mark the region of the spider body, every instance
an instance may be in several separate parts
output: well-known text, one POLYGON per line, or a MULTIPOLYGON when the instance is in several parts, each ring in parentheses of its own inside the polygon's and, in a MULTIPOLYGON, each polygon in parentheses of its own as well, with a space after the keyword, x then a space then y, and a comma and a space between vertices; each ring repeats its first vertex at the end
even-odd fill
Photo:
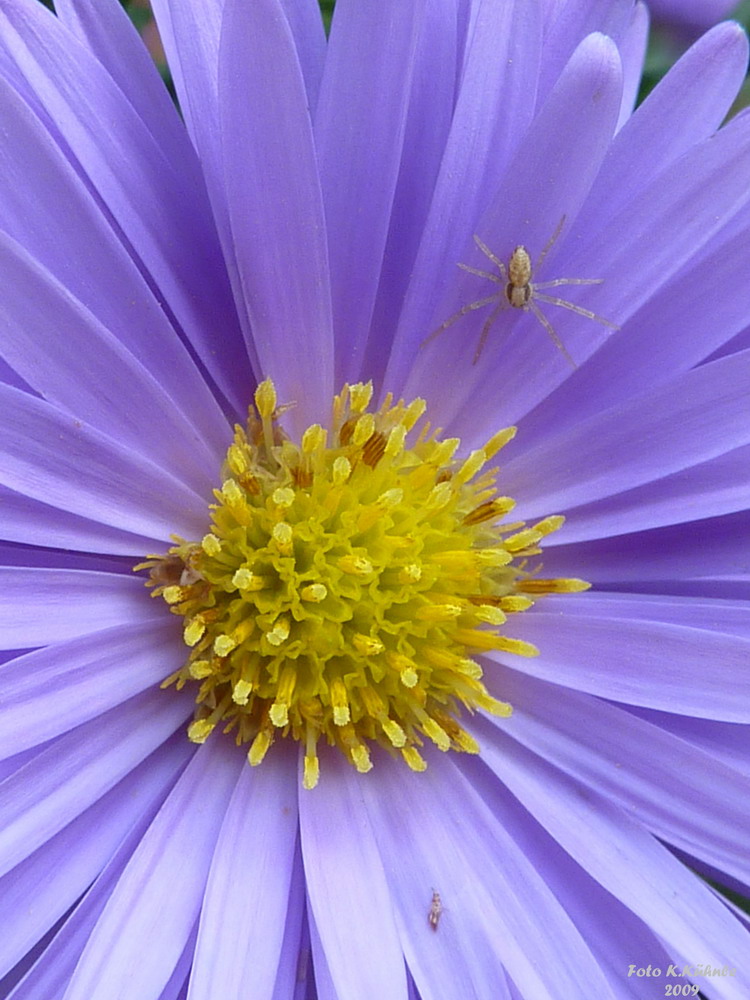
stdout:
MULTIPOLYGON (((589 285, 602 283, 603 279, 561 278, 539 283, 532 281, 534 270, 532 259, 526 248, 520 244, 514 248, 506 264, 475 233, 474 240, 477 246, 496 267, 496 272, 478 269, 462 263, 458 265, 461 269, 500 285, 500 289, 491 295, 467 304, 451 316, 422 343, 423 347, 468 312, 490 305, 494 306, 483 325, 478 345, 472 363, 476 364, 481 354, 490 331, 501 311, 508 306, 533 313, 549 335, 554 344, 573 368, 578 366, 561 341, 548 318, 539 307, 538 302, 543 302, 563 308, 615 330, 620 329, 615 324, 591 311, 567 300, 547 294, 543 290, 564 285, 589 285)), ((539 268, 562 228, 564 216, 551 238, 540 254, 537 264, 539 268)))
POLYGON ((508 281, 504 290, 510 306, 517 308, 525 308, 533 295, 533 288, 530 282, 532 271, 531 259, 525 247, 517 246, 514 250, 509 260, 507 269, 508 281))

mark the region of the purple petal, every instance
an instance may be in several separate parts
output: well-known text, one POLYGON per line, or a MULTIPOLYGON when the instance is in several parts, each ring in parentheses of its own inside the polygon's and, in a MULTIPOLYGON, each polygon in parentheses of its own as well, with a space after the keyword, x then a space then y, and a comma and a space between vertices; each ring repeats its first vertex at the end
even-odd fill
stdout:
MULTIPOLYGON (((552 891, 578 929, 604 975, 608 979, 611 995, 625 998, 619 986, 625 978, 623 972, 633 963, 638 967, 650 964, 665 967, 670 959, 658 940, 644 923, 591 878, 583 868, 571 858, 504 788, 487 769, 472 757, 462 755, 457 761, 464 773, 473 778, 486 801, 499 813, 508 832, 523 850, 539 874, 552 891), (612 933, 612 927, 617 927, 617 934, 612 933)), ((640 979, 635 982, 628 980, 626 997, 653 1000, 653 981, 640 979)))
POLYGON ((61 23, 86 46, 106 68, 155 138, 171 163, 175 164, 197 186, 202 184, 199 162, 175 107, 154 63, 131 19, 117 0, 56 0, 55 11, 61 23))
POLYGON ((213 449, 226 447, 227 422, 164 311, 105 214, 72 164, 34 113, 7 82, 0 79, 0 111, 6 132, 6 142, 0 146, 0 168, 6 181, 6 193, 0 204, 0 226, 44 268, 51 272, 100 322, 130 350, 158 381, 161 391, 200 432, 213 449))
POLYGON ((206 502, 159 467, 46 403, 10 387, 0 385, 0 398, 4 419, 0 426, 0 452, 3 456, 1 476, 4 485, 54 506, 156 539, 165 539, 175 532, 185 537, 202 537, 206 526, 206 502))
POLYGON ((194 926, 187 938, 182 952, 173 969, 171 976, 159 995, 158 1000, 187 1000, 188 996, 189 977, 194 957, 195 945, 197 934, 197 926, 194 926))
POLYGON ((632 196, 635 187, 642 189, 695 144, 710 137, 723 122, 744 78, 747 65, 748 45, 747 37, 737 24, 727 23, 716 27, 697 42, 666 74, 615 138, 576 224, 588 235, 601 230, 632 196), (633 175, 633 165, 639 163, 637 175, 633 175))
MULTIPOLYGON (((2 525, 0 531, 5 539, 14 542, 33 545, 41 540, 52 548, 127 555, 135 561, 154 548, 154 540, 147 536, 128 533, 61 510, 4 488, 0 486, 0 503, 2 507, 2 525)), ((48 565, 51 558, 48 553, 45 559, 48 565)))
POLYGON ((426 0, 380 0, 376 3, 359 0, 339 0, 336 6, 315 122, 315 136, 324 201, 330 260, 333 312, 336 334, 341 346, 337 353, 336 382, 357 381, 372 316, 398 174, 406 124, 415 50, 426 0))
POLYGON ((658 727, 616 707, 577 692, 564 691, 525 679, 502 693, 514 706, 513 720, 502 728, 528 749, 624 809, 657 836, 747 883, 750 879, 750 841, 739 833, 750 829, 750 814, 746 792, 749 773, 734 769, 658 727))
MULTIPOLYGON (((711 241, 709 253, 698 255, 670 281, 656 291, 628 323, 626 336, 609 338, 603 346, 520 422, 518 438, 523 446, 534 444, 552 431, 557 432, 628 398, 642 393, 695 366, 750 322, 750 300, 745 292, 746 262, 750 249, 750 235, 747 226, 734 235, 728 228, 711 241), (724 283, 722 295, 717 297, 706 296, 703 284, 706 273, 722 273, 724 283)), ((750 346, 737 342, 735 352, 750 346)), ((721 356, 733 351, 720 351, 721 356)))
MULTIPOLYGON (((216 167, 220 162, 217 122, 218 118, 218 53, 224 0, 185 0, 181 3, 174 3, 170 0, 152 0, 153 11, 177 92, 180 108, 200 159, 207 171, 209 183, 215 180, 216 167)), ((213 202, 218 192, 211 191, 213 202)))
POLYGON ((61 551, 32 545, 26 546, 13 543, 0 541, 0 567, 23 567, 27 569, 56 569, 75 570, 111 573, 130 578, 133 571, 132 560, 122 556, 86 553, 71 551, 61 551))
POLYGON ((50 744, 48 743, 43 743, 28 750, 13 755, 4 760, 0 761, 0 781, 3 781, 24 766, 35 757, 44 752, 50 744))
POLYGON ((616 0, 546 0, 544 18, 545 22, 544 53, 539 84, 539 101, 545 100, 549 92, 565 70, 565 66, 582 39, 593 33, 601 33, 618 42, 625 36, 630 26, 633 4, 616 0))
MULTIPOLYGON (((624 369, 654 367, 638 336, 629 340, 630 318, 663 285, 702 254, 714 250, 711 241, 739 216, 747 221, 748 201, 747 178, 750 167, 750 116, 739 115, 711 138, 691 149, 633 197, 599 234, 590 237, 575 223, 546 259, 541 279, 557 275, 595 277, 603 282, 586 290, 586 305, 600 315, 623 326, 619 332, 605 332, 602 324, 581 321, 566 309, 554 309, 555 331, 579 364, 608 339, 623 341, 624 369), (555 254, 554 272, 547 267, 555 254)), ((489 345, 476 369, 511 364, 519 393, 508 392, 498 413, 497 396, 487 391, 476 394, 452 429, 463 437, 486 432, 487 426, 515 421, 540 400, 551 387, 550 376, 546 376, 546 389, 541 391, 535 369, 559 372, 566 367, 561 357, 553 368, 539 364, 538 337, 550 341, 535 316, 522 315, 520 323, 525 324, 529 335, 522 337, 517 333, 506 342, 502 336, 489 345), (513 362, 512 349, 524 352, 523 361, 513 362)), ((680 349, 684 341, 683 328, 661 325, 660 337, 676 338, 680 349)), ((633 161, 631 174, 637 178, 637 161, 633 161)), ((618 382, 617 394, 620 398, 623 390, 618 382)), ((596 396, 598 384, 589 390, 596 396)), ((603 392, 612 388, 604 381, 603 392)))
POLYGON ((129 852, 133 850, 148 821, 161 803, 185 758, 184 738, 180 747, 161 748, 91 807, 82 813, 29 857, 0 879, 0 894, 4 902, 0 915, 0 975, 5 974, 88 889, 108 862, 127 833, 129 852), (19 912, 24 912, 26 919, 18 920, 19 912), (137 817, 136 831, 131 830, 137 817), (32 898, 35 906, 27 907, 32 898))
POLYGON ((125 798, 135 816, 133 824, 81 901, 12 995, 15 1000, 57 1000, 62 997, 94 926, 131 856, 180 771, 195 750, 181 733, 167 741, 109 793, 118 802, 123 790, 131 792, 125 798))
POLYGON ((14 649, 60 642, 88 633, 160 616, 160 611, 146 596, 142 578, 124 576, 120 574, 74 570, 0 566, 0 649, 14 649), (24 610, 24 620, 18 620, 18 610, 21 606, 24 610))
MULTIPOLYGON (((566 257, 565 266, 569 274, 591 273, 591 261, 595 261, 596 277, 602 279, 602 284, 591 290, 589 298, 595 310, 611 319, 624 324, 654 292, 654 277, 661 286, 705 248, 710 252, 712 239, 748 205, 747 174, 750 167, 750 115, 739 115, 707 140, 696 144, 643 187, 631 185, 628 199, 598 232, 588 233, 584 220, 574 223, 569 238, 576 248, 566 257)), ((635 156, 630 161, 631 170, 637 178, 636 165, 641 157, 635 156)))
POLYGON ((98 573, 112 573, 118 576, 129 578, 133 571, 132 560, 123 556, 64 551, 33 546, 24 546, 9 542, 0 542, 0 565, 4 567, 21 567, 25 569, 51 569, 74 570, 98 573))
POLYGON ((686 521, 692 521, 746 509, 750 488, 750 446, 744 446, 712 460, 591 504, 567 509, 563 539, 565 543, 586 539, 606 537, 686 521))
POLYGON ((282 7, 290 26, 303 75, 307 93, 308 105, 313 114, 316 108, 323 74, 327 43, 320 5, 314 0, 281 0, 282 7))
POLYGON ((503 489, 518 500, 521 517, 529 518, 573 507, 630 489, 712 459, 750 442, 750 423, 747 419, 750 352, 743 352, 683 374, 648 393, 622 402, 601 414, 585 419, 507 463, 503 473, 503 489))
POLYGON ((631 593, 612 593, 593 591, 584 594, 570 594, 565 597, 565 613, 584 614, 593 618, 600 617, 626 618, 632 620, 657 622, 688 626, 750 638, 750 618, 747 605, 744 601, 716 600, 686 597, 631 593))
POLYGON ((307 992, 301 995, 307 996, 311 994, 317 1000, 339 1000, 339 995, 335 988, 328 964, 328 957, 320 937, 314 918, 311 913, 308 917, 308 922, 310 937, 310 946, 314 976, 314 990, 310 990, 311 982, 308 986, 307 992))
MULTIPOLYGON (((479 135, 489 124, 505 120, 495 115, 478 116, 471 127, 462 124, 467 102, 460 99, 454 110, 458 59, 456 32, 456 12, 451 5, 427 3, 414 58, 413 76, 400 165, 369 338, 362 368, 363 374, 378 386, 382 381, 407 290, 420 276, 435 278, 430 264, 415 264, 421 241, 430 241, 425 229, 443 160, 450 131, 461 133, 461 147, 471 146, 468 136, 479 143, 479 135)), ((478 88, 477 99, 491 88, 488 70, 502 64, 494 58, 484 64, 482 78, 484 89, 478 88)), ((453 183, 447 186, 453 195, 455 189, 453 183)), ((479 40, 488 37, 479 31, 479 40)), ((493 12, 501 9, 493 4, 493 12)))
POLYGON ((292 998, 302 1000, 306 995, 308 981, 314 976, 310 965, 308 924, 305 900, 305 883, 298 840, 297 839, 292 877, 289 889, 287 913, 276 981, 272 995, 272 1000, 288 1000, 292 998))
POLYGON ((137 696, 126 703, 62 736, 3 782, 0 803, 0 874, 4 874, 22 861, 107 792, 163 742, 186 720, 191 708, 189 697, 171 692, 167 695, 158 690, 137 696))
POLYGON ((527 996, 577 996, 576 976, 585 978, 595 996, 611 996, 605 980, 585 943, 542 878, 508 832, 501 817, 490 810, 470 783, 450 760, 436 752, 429 754, 429 766, 424 774, 403 773, 403 765, 381 759, 361 784, 366 808, 391 886, 392 901, 409 968, 421 995, 495 997, 507 974, 527 996), (428 923, 432 892, 437 891, 445 908, 436 931, 428 923))
MULTIPOLYGON (((523 137, 491 201, 479 219, 475 230, 496 254, 507 261, 516 245, 523 244, 535 260, 565 218, 575 217, 610 143, 620 106, 622 85, 619 55, 610 39, 594 34, 581 43, 547 101, 523 137)), ((494 420, 512 420, 549 391, 567 367, 563 359, 554 366, 539 364, 538 340, 549 340, 534 317, 513 309, 514 316, 505 316, 504 336, 490 337, 478 364, 472 364, 482 321, 465 319, 436 338, 417 355, 405 392, 407 398, 423 394, 430 402, 435 421, 464 436, 461 421, 454 420, 463 407, 471 431, 485 424, 485 410, 494 420), (537 324, 538 335, 520 336, 518 322, 537 324), (445 392, 445 365, 451 366, 453 391, 445 392), (502 384, 501 404, 493 387, 502 384), (514 371, 510 382, 501 372, 514 371)), ((498 289, 485 280, 456 270, 449 295, 435 300, 437 311, 424 314, 425 326, 411 331, 413 349, 440 321, 465 304, 498 289)), ((488 262, 467 236, 459 261, 480 267, 488 262)), ((558 240, 547 262, 564 241, 558 240)))
MULTIPOLYGON (((261 370, 249 333, 249 324, 237 264, 226 196, 218 95, 219 81, 219 50, 224 0, 189 0, 176 4, 168 0, 153 0, 152 6, 178 96, 180 108, 200 160, 241 326, 246 336, 245 346, 255 374, 261 370)), ((244 412, 247 404, 248 386, 252 389, 256 381, 252 377, 247 380, 240 412, 244 412)))
MULTIPOLYGON (((414 361, 414 347, 429 331, 428 323, 436 307, 436 289, 455 281, 456 261, 461 260, 486 201, 487 192, 495 190, 516 147, 529 126, 533 110, 541 46, 541 26, 534 6, 517 2, 502 4, 484 2, 477 6, 478 25, 472 33, 460 77, 460 87, 416 260, 409 270, 411 277, 384 383, 398 392, 414 361)), ((434 84, 428 96, 434 102, 434 84)))
POLYGON ((226 194, 239 271, 261 370, 274 378, 282 402, 296 401, 300 430, 310 422, 327 418, 332 394, 333 349, 325 222, 311 125, 302 75, 289 25, 278 0, 227 0, 221 37, 219 95, 226 194), (247 50, 247 39, 259 39, 249 60, 247 50))
POLYGON ((649 21, 648 7, 642 2, 637 2, 632 12, 630 23, 618 46, 623 66, 623 96, 617 128, 618 132, 632 114, 636 104, 639 92, 648 43, 649 21))
POLYGON ((331 768, 327 759, 322 763, 320 784, 311 794, 302 793, 300 804, 300 833, 308 899, 336 995, 375 1000, 384 997, 406 1000, 407 992, 404 959, 392 913, 390 895, 382 862, 370 825, 362 815, 361 779, 343 759, 331 768))
POLYGON ((243 766, 221 827, 208 876, 189 990, 189 1000, 242 1000, 251 981, 256 996, 271 997, 277 976, 288 909, 297 834, 297 747, 286 744, 273 749, 260 768, 243 766))
POLYGON ((526 674, 615 701, 703 718, 742 722, 750 721, 750 676, 746 667, 750 657, 750 639, 704 630, 697 625, 692 627, 649 621, 635 621, 622 617, 590 617, 583 612, 567 614, 561 599, 552 610, 535 610, 513 619, 513 636, 531 642, 539 648, 540 655, 513 666, 526 674))
POLYGON ((733 724, 673 715, 642 708, 636 709, 631 708, 629 713, 673 734, 681 740, 702 752, 708 752, 712 757, 721 761, 727 767, 747 774, 750 769, 748 765, 750 746, 750 727, 733 724))
POLYGON ((119 626, 28 653, 0 666, 0 683, 4 691, 0 711, 0 755, 5 756, 60 735, 106 712, 161 681, 182 666, 186 657, 175 622, 161 617, 156 621, 142 620, 142 611, 128 627, 119 626))
MULTIPOLYGON (((583 787, 523 748, 495 729, 493 739, 483 741, 482 759, 534 817, 591 876, 649 925, 664 943, 673 961, 695 964, 697 955, 710 955, 710 965, 733 967, 750 946, 750 935, 712 894, 710 888, 671 855, 651 834, 623 811, 590 789, 583 787)), ((736 990, 716 992, 730 1000, 737 1000, 736 990)))
POLYGON ((210 740, 195 754, 133 854, 95 926, 68 988, 67 1000, 111 1000, 126 982, 133 997, 155 998, 167 984, 189 938, 199 912, 211 860, 225 811, 241 767, 247 766, 230 741, 223 737, 210 740))
MULTIPOLYGON (((199 494, 210 495, 221 460, 221 452, 210 452, 198 432, 178 413, 156 379, 58 282, 12 241, 0 233, 0 280, 6 290, 0 302, 0 348, 6 358, 36 391, 53 404, 111 436, 134 451, 164 466, 199 494)), ((225 422, 223 448, 231 434, 225 422)))
POLYGON ((202 194, 180 171, 180 165, 170 163, 136 112, 101 64, 49 12, 33 0, 4 0, 0 13, 0 54, 21 72, 44 116, 50 119, 129 242, 132 250, 150 275, 214 379, 240 412, 244 412, 250 375, 214 227, 202 194))
POLYGON ((577 576, 608 589, 642 589, 645 584, 650 591, 659 586, 669 592, 669 585, 685 579, 739 577, 745 575, 750 555, 750 514, 745 511, 737 514, 600 540, 557 546, 546 544, 544 561, 545 573, 554 576, 577 576))

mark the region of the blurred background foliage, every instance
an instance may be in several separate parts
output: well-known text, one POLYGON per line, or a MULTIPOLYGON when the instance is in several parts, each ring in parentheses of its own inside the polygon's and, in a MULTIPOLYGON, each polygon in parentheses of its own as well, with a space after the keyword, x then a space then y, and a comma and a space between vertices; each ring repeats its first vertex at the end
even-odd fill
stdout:
MULTIPOLYGON (((658 24, 652 26, 645 63, 639 100, 643 99, 665 74, 691 41, 658 24)), ((119 0, 144 39, 168 86, 172 89, 163 51, 151 12, 149 0, 119 0)), ((709 883, 745 912, 750 913, 750 900, 715 882, 709 883)), ((742 0, 730 15, 750 32, 750 0, 742 0)), ((736 113, 741 109, 750 105, 750 77, 748 77, 730 113, 736 113)), ((319 0, 323 18, 328 31, 336 0, 319 0)), ((38 0, 46 6, 54 10, 54 0, 38 0)))

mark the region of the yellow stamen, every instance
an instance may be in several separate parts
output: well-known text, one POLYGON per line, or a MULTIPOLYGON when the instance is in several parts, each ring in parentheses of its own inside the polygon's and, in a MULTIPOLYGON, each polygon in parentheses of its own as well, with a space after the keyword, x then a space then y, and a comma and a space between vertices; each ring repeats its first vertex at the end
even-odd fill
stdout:
POLYGON ((379 409, 371 410, 372 385, 349 385, 334 399, 330 426, 310 425, 296 444, 284 435, 274 385, 268 380, 259 385, 246 428, 237 426, 228 449, 222 484, 207 515, 206 534, 192 543, 179 538, 164 556, 151 556, 138 567, 150 571, 149 586, 183 622, 185 665, 166 679, 162 687, 193 685, 197 703, 188 738, 203 743, 217 726, 246 747, 249 764, 259 766, 277 739, 294 739, 303 747, 302 785, 313 789, 319 780, 318 743, 334 746, 362 775, 373 767, 372 746, 376 744, 417 772, 428 766, 419 748, 478 753, 477 741, 456 721, 462 710, 484 710, 506 719, 512 707, 490 695, 484 686, 482 666, 472 655, 493 651, 523 656, 538 655, 533 644, 505 634, 506 618, 531 606, 536 595, 577 592, 588 585, 573 579, 541 579, 526 565, 544 538, 563 524, 556 514, 531 525, 501 523, 515 502, 495 492, 497 471, 486 463, 514 437, 514 428, 503 429, 466 458, 456 437, 443 439, 423 419, 424 401, 406 404, 387 395, 379 409))
POLYGON ((567 579, 563 578, 555 579, 528 578, 519 582, 518 587, 521 591, 534 594, 567 593, 574 593, 588 590, 591 584, 583 580, 572 578, 567 579))

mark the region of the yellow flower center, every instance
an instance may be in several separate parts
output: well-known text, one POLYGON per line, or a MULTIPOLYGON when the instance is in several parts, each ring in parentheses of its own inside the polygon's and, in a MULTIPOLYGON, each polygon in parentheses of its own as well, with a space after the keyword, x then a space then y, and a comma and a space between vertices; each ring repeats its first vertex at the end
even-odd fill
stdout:
POLYGON ((419 398, 408 405, 388 397, 378 411, 370 412, 372 385, 348 385, 334 398, 331 427, 308 426, 298 445, 286 438, 279 424, 274 385, 269 380, 258 386, 246 429, 238 426, 227 453, 223 484, 211 509, 211 529, 200 542, 177 539, 166 555, 150 557, 136 569, 150 569, 149 585, 184 621, 184 641, 189 650, 185 665, 162 684, 197 684, 196 711, 188 736, 202 743, 217 725, 234 732, 238 744, 249 743, 248 762, 258 765, 277 736, 299 740, 304 748, 303 786, 313 788, 320 774, 316 746, 321 739, 338 748, 361 773, 371 769, 370 746, 376 742, 420 772, 427 766, 418 749, 427 740, 441 749, 478 753, 477 743, 457 722, 461 706, 509 716, 510 706, 491 697, 482 683, 482 668, 473 656, 493 649, 533 657, 536 647, 503 634, 507 617, 532 606, 531 594, 585 589, 588 585, 578 580, 543 580, 533 577, 527 564, 543 537, 561 526, 562 517, 549 517, 532 526, 504 523, 515 502, 495 492, 495 471, 484 466, 515 435, 514 427, 499 431, 481 448, 462 460, 454 458, 461 442, 455 438, 440 439, 425 422, 416 430, 426 408, 419 398))

